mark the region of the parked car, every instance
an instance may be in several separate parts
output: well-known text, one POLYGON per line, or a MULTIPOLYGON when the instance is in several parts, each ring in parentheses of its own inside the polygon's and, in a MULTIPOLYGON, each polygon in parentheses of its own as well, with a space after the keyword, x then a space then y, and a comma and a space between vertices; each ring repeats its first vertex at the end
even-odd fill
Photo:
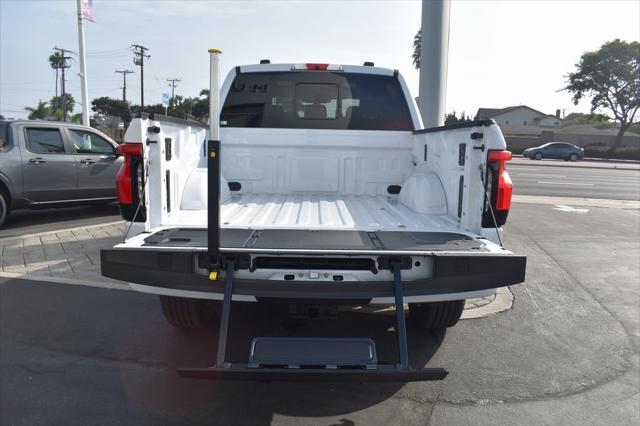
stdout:
POLYGON ((527 149, 523 152, 523 156, 531 159, 540 160, 544 158, 559 159, 563 159, 566 161, 576 161, 584 157, 584 149, 573 144, 561 142, 550 142, 537 147, 527 149))
POLYGON ((117 153, 118 144, 102 133, 92 128, 71 123, 23 120, 0 120, 0 227, 11 211, 26 208, 63 207, 75 205, 109 203, 116 200, 115 178, 124 160, 117 153))

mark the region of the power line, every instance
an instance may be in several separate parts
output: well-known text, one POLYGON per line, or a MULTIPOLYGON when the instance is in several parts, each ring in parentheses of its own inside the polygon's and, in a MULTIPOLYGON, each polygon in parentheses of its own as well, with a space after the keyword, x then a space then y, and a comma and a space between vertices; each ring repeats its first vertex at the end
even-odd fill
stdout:
POLYGON ((150 55, 144 53, 149 49, 143 46, 136 44, 131 46, 134 50, 134 63, 136 66, 140 66, 140 72, 141 78, 140 76, 141 88, 141 112, 144 111, 144 58, 150 59, 150 55))
POLYGON ((179 79, 173 78, 175 79, 167 79, 167 80, 169 83, 169 88, 170 86, 172 90, 172 94, 171 99, 173 100, 175 97, 175 89, 177 86, 176 82, 181 82, 181 80, 179 79))
POLYGON ((129 70, 116 70, 115 73, 119 73, 122 74, 123 78, 123 85, 122 89, 123 91, 122 93, 123 101, 126 102, 126 78, 127 74, 131 74, 134 73, 133 71, 129 70))

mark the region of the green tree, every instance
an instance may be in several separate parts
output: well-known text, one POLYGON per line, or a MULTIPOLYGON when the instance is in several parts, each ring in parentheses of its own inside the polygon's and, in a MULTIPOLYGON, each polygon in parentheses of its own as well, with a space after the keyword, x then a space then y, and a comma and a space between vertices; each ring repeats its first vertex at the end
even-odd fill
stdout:
POLYGON ((50 101, 50 105, 54 108, 54 111, 61 110, 62 112, 63 101, 65 105, 67 113, 72 113, 76 102, 73 96, 69 93, 65 93, 64 96, 56 96, 52 97, 50 101))
POLYGON ((412 58, 413 64, 416 69, 420 69, 421 49, 421 28, 420 31, 419 29, 414 37, 413 44, 413 49, 412 58))
POLYGON ((106 120, 110 117, 118 117, 124 124, 126 128, 131 120, 131 115, 130 106, 128 102, 119 99, 115 99, 107 97, 101 97, 99 98, 95 98, 92 102, 92 109, 101 120, 106 120))
POLYGON ((444 126, 445 125, 450 125, 458 123, 460 120, 457 118, 456 113, 454 110, 452 113, 447 113, 445 116, 444 126))
POLYGON ((197 99, 193 107, 192 113, 193 117, 198 120, 203 121, 207 119, 209 114, 210 91, 208 89, 204 89, 199 93, 200 97, 194 99, 197 99))
POLYGON ((38 119, 43 120, 47 119, 51 114, 51 110, 47 103, 40 100, 35 108, 31 107, 26 107, 25 110, 29 112, 28 118, 32 120, 38 119))
MULTIPOLYGON (((156 104, 152 105, 145 105, 144 110, 144 112, 148 114, 151 113, 163 115, 165 114, 165 107, 161 104, 156 104)), ((130 108, 133 115, 134 115, 138 114, 141 110, 141 109, 140 105, 134 105, 130 108)))
POLYGON ((567 75, 568 82, 564 89, 571 93, 574 104, 578 103, 582 98, 591 97, 591 112, 602 111, 613 115, 613 119, 619 123, 619 130, 610 151, 615 151, 620 145, 625 132, 633 122, 640 105, 640 42, 627 42, 616 39, 603 45, 598 50, 584 53, 576 65, 577 71, 567 75))
POLYGON ((170 104, 168 110, 168 114, 180 118, 186 118, 192 115, 192 112, 198 98, 187 98, 177 95, 170 100, 170 104))

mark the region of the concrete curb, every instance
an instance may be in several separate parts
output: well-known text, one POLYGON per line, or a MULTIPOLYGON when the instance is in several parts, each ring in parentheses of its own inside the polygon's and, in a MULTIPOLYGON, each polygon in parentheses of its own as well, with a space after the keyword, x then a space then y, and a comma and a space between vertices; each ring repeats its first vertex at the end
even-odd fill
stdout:
POLYGON ((474 319, 486 317, 492 315, 506 311, 512 308, 514 299, 513 294, 508 287, 502 287, 497 289, 495 296, 492 301, 484 305, 478 306, 474 306, 474 299, 466 300, 465 307, 461 319, 465 320, 470 319, 474 319))
POLYGON ((83 226, 68 228, 63 228, 52 231, 46 231, 38 233, 28 234, 17 236, 6 237, 0 238, 0 242, 30 238, 34 237, 38 237, 46 235, 50 235, 62 232, 70 232, 82 230, 93 229, 116 225, 124 223, 123 219, 118 221, 108 222, 100 224, 83 226))
MULTIPOLYGON (((466 300, 464 310, 461 319, 476 319, 485 317, 509 310, 513 305, 514 296, 508 287, 502 287, 497 289, 496 295, 483 298, 471 299, 466 300)), ((368 306, 363 306, 356 309, 350 308, 344 310, 347 311, 371 315, 383 315, 390 316, 395 315, 395 306, 384 307, 368 306)), ((408 306, 406 303, 403 309, 408 310, 408 306)))

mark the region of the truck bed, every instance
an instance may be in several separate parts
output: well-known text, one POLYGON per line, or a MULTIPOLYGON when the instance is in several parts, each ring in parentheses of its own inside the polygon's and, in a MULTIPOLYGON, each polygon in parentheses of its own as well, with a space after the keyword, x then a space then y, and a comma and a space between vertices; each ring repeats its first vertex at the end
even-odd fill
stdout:
POLYGON ((222 226, 229 228, 255 228, 344 230, 349 229, 364 231, 436 231, 449 230, 456 225, 444 215, 425 215, 414 212, 390 196, 302 194, 248 194, 236 197, 222 205, 222 226))
MULTIPOLYGON (((408 208, 391 196, 302 194, 237 194, 221 205, 221 228, 250 229, 294 229, 323 230, 396 231, 394 230, 435 232, 443 232, 458 228, 457 224, 445 215, 428 215, 417 213, 408 208)), ((207 210, 180 210, 167 225, 176 225, 199 227, 206 223, 207 210)))
MULTIPOLYGON (((386 251, 422 253, 436 251, 485 251, 488 241, 467 234, 445 215, 427 215, 414 212, 391 196, 300 194, 237 194, 221 206, 221 250, 261 252, 270 251, 310 251, 315 253, 330 251, 371 252, 380 253, 386 251)), ((178 226, 165 227, 137 240, 137 245, 145 247, 207 249, 206 211, 183 211, 178 226)))

